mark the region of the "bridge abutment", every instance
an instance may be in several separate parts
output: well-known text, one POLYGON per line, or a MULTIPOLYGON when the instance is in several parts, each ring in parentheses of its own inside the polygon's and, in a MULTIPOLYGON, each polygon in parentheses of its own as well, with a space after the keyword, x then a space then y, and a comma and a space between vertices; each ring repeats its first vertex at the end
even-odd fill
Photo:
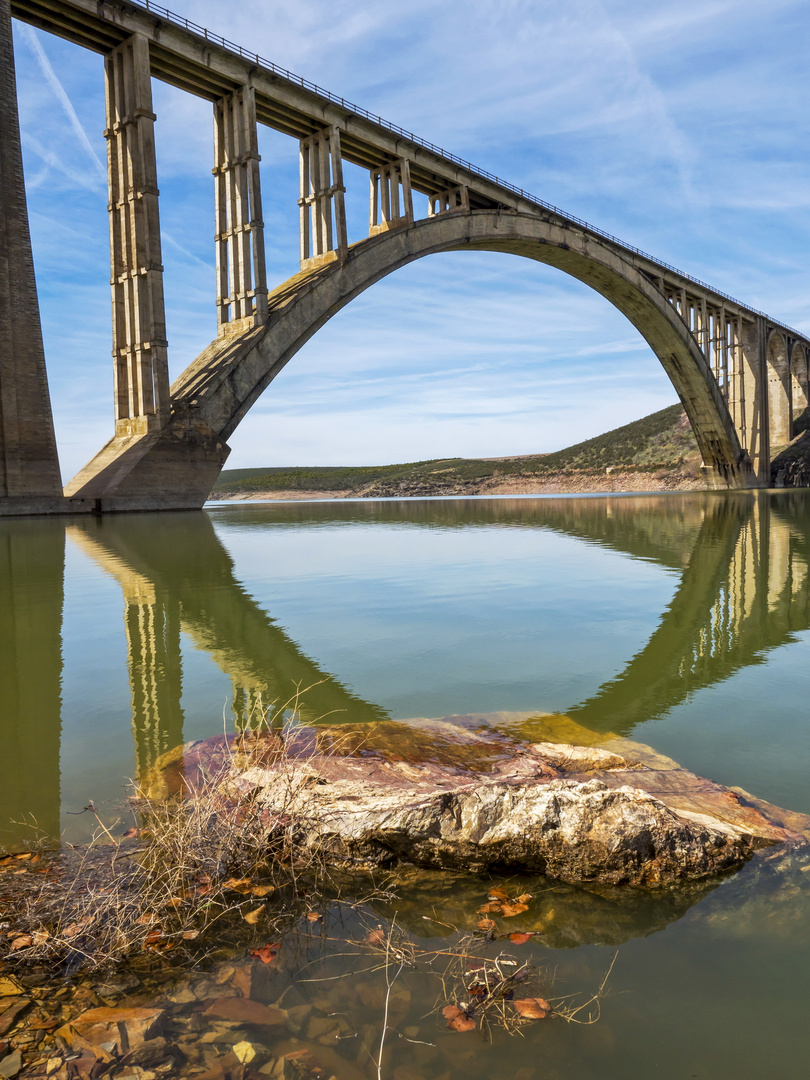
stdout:
POLYGON ((98 512, 118 512, 134 510, 198 509, 203 506, 230 452, 229 446, 198 417, 175 415, 160 431, 137 435, 116 435, 73 479, 65 490, 66 495, 91 507, 98 512))

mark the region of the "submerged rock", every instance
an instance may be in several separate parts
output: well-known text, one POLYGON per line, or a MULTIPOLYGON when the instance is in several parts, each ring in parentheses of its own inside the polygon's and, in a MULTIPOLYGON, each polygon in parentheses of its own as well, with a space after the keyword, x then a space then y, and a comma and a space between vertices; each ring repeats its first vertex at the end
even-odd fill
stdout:
MULTIPOLYGON (((442 925, 465 927, 477 923, 480 913, 471 921, 471 913, 489 905, 490 889, 501 885, 508 893, 532 895, 527 910, 513 919, 490 909, 488 913, 495 922, 498 936, 518 931, 531 933, 533 944, 554 949, 570 949, 585 945, 618 946, 630 940, 663 931, 697 905, 729 883, 727 875, 680 882, 670 888, 630 888, 593 882, 570 884, 539 875, 501 873, 474 876, 463 872, 421 868, 404 864, 391 871, 391 887, 397 896, 397 925, 418 938, 441 932, 442 925), (431 918, 439 919, 439 924, 431 927, 431 918)), ((382 902, 370 905, 382 920, 390 916, 390 908, 382 902)))

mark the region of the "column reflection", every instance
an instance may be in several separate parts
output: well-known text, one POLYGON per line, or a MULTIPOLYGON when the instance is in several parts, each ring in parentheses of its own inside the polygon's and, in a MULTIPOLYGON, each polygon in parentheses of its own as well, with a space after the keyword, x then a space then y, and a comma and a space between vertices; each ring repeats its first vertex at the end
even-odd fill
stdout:
POLYGON ((13 521, 0 519, 0 849, 26 849, 40 834, 55 839, 60 835, 60 741, 65 542, 64 525, 59 520, 35 519, 13 521))
POLYGON ((357 697, 310 659, 247 593, 235 576, 233 564, 205 514, 167 514, 160 517, 110 517, 83 520, 68 527, 69 538, 120 584, 124 596, 129 672, 138 775, 142 775, 165 750, 183 741, 181 631, 229 677, 232 685, 231 714, 236 730, 260 724, 269 713, 295 701, 299 690, 306 690, 297 704, 297 715, 311 723, 329 714, 359 722, 386 718, 383 709, 357 697))

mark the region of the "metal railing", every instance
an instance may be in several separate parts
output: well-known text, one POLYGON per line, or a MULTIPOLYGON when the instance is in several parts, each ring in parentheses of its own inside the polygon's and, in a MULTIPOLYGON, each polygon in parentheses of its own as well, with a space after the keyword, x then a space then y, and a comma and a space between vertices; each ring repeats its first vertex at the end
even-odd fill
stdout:
POLYGON ((663 261, 578 217, 571 215, 517 186, 372 113, 300 76, 293 73, 225 38, 149 0, 129 0, 146 10, 276 75, 397 135, 433 153, 551 213, 635 254, 724 299, 751 313, 760 316, 807 341, 807 336, 787 324, 779 322, 766 313, 749 305, 668 263, 663 261))

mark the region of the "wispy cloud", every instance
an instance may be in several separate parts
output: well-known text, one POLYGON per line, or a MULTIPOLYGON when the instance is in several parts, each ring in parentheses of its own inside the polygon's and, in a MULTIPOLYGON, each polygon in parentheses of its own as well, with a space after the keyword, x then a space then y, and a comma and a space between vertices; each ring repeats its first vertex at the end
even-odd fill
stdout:
POLYGON ((106 183, 106 166, 99 157, 62 83, 56 73, 41 44, 37 32, 30 26, 23 24, 21 30, 24 39, 29 46, 46 81, 62 108, 74 133, 85 150, 94 168, 95 176, 95 186, 106 183))
MULTIPOLYGON (((61 173, 76 186, 92 191, 99 191, 99 180, 87 174, 86 170, 81 170, 71 166, 57 151, 46 146, 30 132, 23 132, 22 137, 23 147, 31 149, 49 168, 61 173)), ((28 182, 28 187, 37 186, 28 182)), ((39 174, 42 179, 47 173, 39 174)))

